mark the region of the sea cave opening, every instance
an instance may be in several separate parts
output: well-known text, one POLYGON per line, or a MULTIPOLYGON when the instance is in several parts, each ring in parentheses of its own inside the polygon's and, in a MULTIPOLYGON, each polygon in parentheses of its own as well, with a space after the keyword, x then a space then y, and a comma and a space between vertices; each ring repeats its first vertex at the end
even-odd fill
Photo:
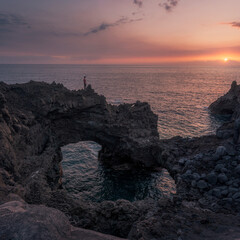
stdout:
POLYGON ((161 171, 149 172, 138 170, 124 170, 114 169, 104 166, 98 159, 98 153, 101 149, 101 146, 95 142, 91 141, 83 141, 76 143, 67 145, 62 147, 63 161, 62 159, 63 179, 62 177, 63 186, 68 192, 72 196, 77 199, 81 199, 93 202, 100 202, 108 200, 115 201, 119 199, 125 199, 131 201, 142 200, 147 198, 158 199, 163 196, 167 196, 169 197, 176 192, 176 188, 175 183, 166 169, 162 169, 161 171))

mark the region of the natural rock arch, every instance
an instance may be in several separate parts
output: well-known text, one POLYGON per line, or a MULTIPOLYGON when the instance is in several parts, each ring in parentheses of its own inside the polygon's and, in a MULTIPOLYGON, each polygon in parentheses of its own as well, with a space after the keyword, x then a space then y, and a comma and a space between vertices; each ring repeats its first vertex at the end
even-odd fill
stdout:
MULTIPOLYGON (((24 84, 8 85, 4 83, 0 83, 0 90, 1 96, 0 103, 1 123, 0 121, 1 138, 0 142, 3 150, 0 156, 0 160, 1 166, 4 166, 4 175, 9 175, 9 179, 14 183, 16 181, 21 185, 17 188, 26 198, 29 202, 38 203, 44 202, 48 191, 61 187, 61 169, 60 162, 62 158, 60 148, 66 144, 89 140, 94 141, 102 146, 99 156, 101 160, 110 165, 117 165, 125 163, 136 166, 147 167, 156 166, 159 153, 157 123, 157 116, 152 112, 148 103, 125 104, 118 106, 109 105, 106 101, 105 97, 96 94, 90 85, 86 90, 71 91, 65 88, 63 85, 54 83, 50 84, 39 82, 31 82, 24 84)), ((11 191, 8 183, 3 181, 2 185, 11 191)))

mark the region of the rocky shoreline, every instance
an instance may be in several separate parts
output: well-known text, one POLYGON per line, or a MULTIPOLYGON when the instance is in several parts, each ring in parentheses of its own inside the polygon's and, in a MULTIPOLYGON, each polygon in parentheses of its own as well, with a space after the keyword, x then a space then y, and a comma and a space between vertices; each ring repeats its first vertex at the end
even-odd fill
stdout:
POLYGON ((119 237, 131 239, 183 239, 235 239, 240 238, 240 145, 239 137, 240 123, 240 85, 233 81, 230 91, 208 107, 212 113, 218 115, 228 115, 230 120, 222 125, 217 131, 215 135, 196 138, 186 138, 176 137, 166 140, 159 140, 157 128, 157 116, 152 112, 148 103, 125 104, 118 106, 113 106, 107 103, 105 97, 95 93, 90 86, 85 90, 71 91, 60 84, 49 84, 41 82, 31 82, 24 84, 8 85, 0 82, 0 205, 0 235, 8 239, 34 239, 60 239, 115 239, 119 237), (126 169, 135 171, 139 169, 156 170, 162 167, 167 169, 175 181, 177 192, 171 199, 144 200, 131 203, 125 200, 109 201, 94 204, 71 198, 62 186, 61 181, 62 172, 61 165, 61 147, 67 144, 90 140, 98 143, 103 147, 98 158, 107 166, 122 170, 126 169), (84 228, 107 234, 113 235, 118 237, 103 235, 79 228, 84 228), (42 225, 38 227, 35 223, 41 221, 42 225), (67 227, 59 231, 63 224, 67 227), (45 218, 50 219, 43 223, 45 218), (32 233, 27 236, 26 232, 32 233))

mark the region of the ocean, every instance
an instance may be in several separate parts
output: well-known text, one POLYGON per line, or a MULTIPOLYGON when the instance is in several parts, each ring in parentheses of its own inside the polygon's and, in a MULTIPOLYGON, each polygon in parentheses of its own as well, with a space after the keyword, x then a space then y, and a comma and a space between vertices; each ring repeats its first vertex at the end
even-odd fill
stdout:
MULTIPOLYGON (((83 76, 87 75, 87 81, 97 93, 104 95, 110 104, 132 103, 138 100, 149 102, 153 111, 159 116, 158 129, 161 139, 168 138, 175 136, 192 137, 213 134, 217 128, 223 121, 211 115, 208 110, 208 106, 220 96, 229 90, 232 81, 238 81, 240 76, 240 68, 236 66, 184 66, 116 65, 0 65, 0 80, 9 83, 24 83, 31 80, 38 81, 62 83, 69 89, 78 89, 83 88, 83 76)), ((132 201, 147 198, 154 198, 174 192, 174 184, 167 172, 153 173, 140 173, 133 177, 128 173, 121 173, 105 168, 97 161, 97 154, 101 147, 94 142, 82 142, 75 144, 71 144, 62 148, 63 156, 62 164, 64 173, 63 182, 65 187, 74 197, 92 201, 114 200, 122 198, 132 201)))

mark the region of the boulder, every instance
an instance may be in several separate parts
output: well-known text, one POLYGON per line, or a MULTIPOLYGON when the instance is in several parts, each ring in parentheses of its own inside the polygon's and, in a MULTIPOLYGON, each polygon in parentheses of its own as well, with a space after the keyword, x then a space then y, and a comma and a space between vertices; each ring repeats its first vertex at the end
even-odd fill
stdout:
POLYGON ((217 183, 217 179, 218 179, 216 174, 214 172, 209 174, 208 174, 206 178, 209 184, 214 185, 217 183))
POLYGON ((240 164, 235 168, 235 172, 239 175, 240 175, 240 164))
POLYGON ((218 181, 221 183, 226 183, 228 180, 228 176, 227 178, 226 174, 222 173, 218 175, 218 181))
POLYGON ((206 189, 208 186, 206 182, 207 181, 201 180, 197 182, 197 187, 200 189, 206 189))
POLYGON ((215 154, 219 157, 221 157, 225 155, 226 153, 226 148, 224 146, 220 146, 216 149, 216 153, 215 154))
POLYGON ((213 196, 217 197, 218 198, 222 197, 221 196, 221 192, 220 189, 217 188, 213 189, 213 193, 212 191, 213 196))
POLYGON ((223 164, 217 164, 215 167, 215 171, 220 172, 221 170, 221 169, 225 168, 225 165, 223 164))
POLYGON ((240 192, 236 192, 238 193, 233 194, 232 198, 235 199, 240 199, 240 192))
POLYGON ((70 225, 67 217, 63 213, 58 210, 52 208, 44 207, 46 206, 29 205, 23 201, 13 201, 0 205, 0 233, 1 239, 36 240, 76 240, 80 239, 109 240, 120 240, 119 238, 102 234, 92 231, 74 227, 70 225))

